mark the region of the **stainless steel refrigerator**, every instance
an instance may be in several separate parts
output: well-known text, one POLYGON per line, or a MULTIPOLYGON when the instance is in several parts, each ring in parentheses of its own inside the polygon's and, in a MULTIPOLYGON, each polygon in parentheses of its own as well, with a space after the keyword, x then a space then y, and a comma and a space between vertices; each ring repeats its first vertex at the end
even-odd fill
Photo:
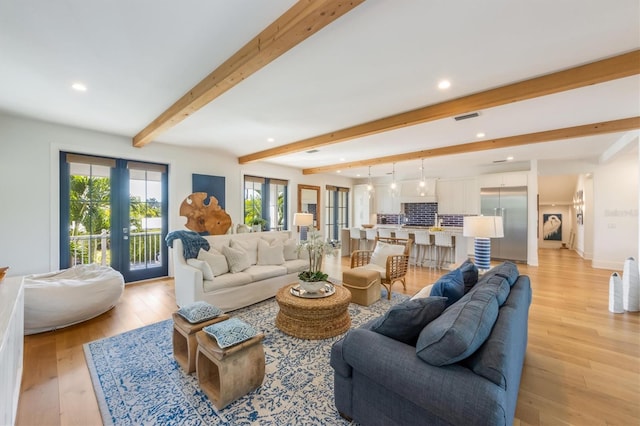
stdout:
POLYGON ((491 258, 501 260, 508 260, 527 263, 527 224, 528 220, 527 203, 527 187, 499 187, 497 188, 481 188, 481 213, 486 216, 503 216, 504 238, 491 238, 491 258))

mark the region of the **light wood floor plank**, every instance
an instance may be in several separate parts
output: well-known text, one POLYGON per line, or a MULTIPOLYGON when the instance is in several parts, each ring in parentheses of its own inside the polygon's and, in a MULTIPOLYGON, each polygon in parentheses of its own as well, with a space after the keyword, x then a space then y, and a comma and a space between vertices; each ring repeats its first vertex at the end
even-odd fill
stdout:
MULTIPOLYGON (((514 425, 524 426, 571 425, 637 425, 640 418, 640 313, 611 314, 608 310, 608 279, 613 271, 596 269, 571 250, 539 250, 539 267, 518 265, 522 274, 529 275, 532 281, 533 299, 529 319, 529 342, 522 377, 514 425)), ((168 318, 176 308, 172 278, 128 285, 123 296, 115 308, 97 318, 66 329, 26 337, 23 379, 17 425, 91 425, 100 423, 100 415, 81 346, 90 341, 117 334, 168 318)), ((406 294, 413 295, 424 286, 434 282, 445 271, 411 266, 407 278, 406 294)), ((324 270, 332 277, 340 278, 343 268, 348 268, 348 258, 327 258, 324 270)), ((393 291, 401 291, 402 285, 395 284, 393 291)))

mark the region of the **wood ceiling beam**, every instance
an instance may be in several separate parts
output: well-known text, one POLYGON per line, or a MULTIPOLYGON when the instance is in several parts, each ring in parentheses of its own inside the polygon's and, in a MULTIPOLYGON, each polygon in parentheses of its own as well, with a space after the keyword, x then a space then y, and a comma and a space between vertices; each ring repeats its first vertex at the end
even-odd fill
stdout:
POLYGON ((337 170, 345 170, 362 167, 393 163, 418 159, 490 150, 567 139, 603 134, 627 131, 640 128, 640 116, 635 117, 571 127, 494 139, 485 141, 475 142, 417 151, 409 153, 388 156, 328 166, 303 169, 303 175, 333 172, 337 170))
POLYGON ((300 0, 275 21, 212 72, 136 135, 133 139, 133 146, 141 147, 149 143, 160 134, 174 126, 286 52, 337 19, 361 4, 364 0, 339 1, 335 0, 300 0))
POLYGON ((396 129, 498 106, 578 88, 634 75, 640 74, 640 49, 631 52, 595 62, 504 86, 398 114, 273 148, 239 157, 239 163, 243 164, 312 149, 396 129))

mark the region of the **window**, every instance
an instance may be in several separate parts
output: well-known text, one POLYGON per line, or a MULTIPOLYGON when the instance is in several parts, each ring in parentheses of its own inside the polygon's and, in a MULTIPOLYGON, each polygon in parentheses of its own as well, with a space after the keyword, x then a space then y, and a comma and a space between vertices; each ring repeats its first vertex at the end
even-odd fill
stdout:
POLYGON ((326 215, 326 235, 329 240, 334 241, 338 241, 340 238, 340 229, 349 227, 349 207, 348 203, 349 193, 349 189, 328 185, 326 187, 327 192, 326 215))
POLYGON ((261 225, 263 230, 287 230, 287 225, 286 213, 288 210, 288 202, 287 191, 288 181, 280 179, 244 175, 244 223, 250 226, 261 225))

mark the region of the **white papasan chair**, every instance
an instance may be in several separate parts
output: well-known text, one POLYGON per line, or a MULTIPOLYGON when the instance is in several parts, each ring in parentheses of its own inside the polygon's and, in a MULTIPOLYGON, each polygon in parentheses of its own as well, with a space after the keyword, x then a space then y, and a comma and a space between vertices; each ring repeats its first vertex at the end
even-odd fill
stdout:
POLYGON ((24 288, 24 335, 34 334, 65 327, 94 318, 114 307, 124 290, 124 280, 122 274, 110 267, 93 264, 77 265, 69 269, 46 273, 25 276, 23 280, 24 288))

